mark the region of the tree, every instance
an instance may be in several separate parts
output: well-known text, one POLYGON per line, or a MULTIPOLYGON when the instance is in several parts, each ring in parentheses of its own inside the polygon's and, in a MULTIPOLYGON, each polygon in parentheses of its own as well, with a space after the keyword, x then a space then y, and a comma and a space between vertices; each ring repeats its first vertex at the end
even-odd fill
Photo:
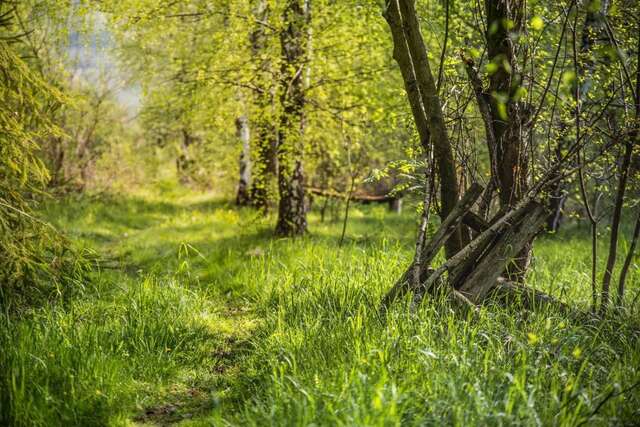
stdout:
POLYGON ((255 19, 254 28, 250 36, 251 51, 253 67, 253 104, 254 110, 252 116, 255 130, 253 139, 254 165, 253 181, 251 185, 251 203, 256 207, 266 212, 275 201, 276 196, 273 189, 273 183, 278 171, 277 149, 278 137, 276 126, 275 96, 276 86, 272 83, 275 79, 274 65, 270 53, 272 43, 268 26, 271 18, 272 11, 270 6, 266 0, 257 0, 253 12, 255 19))
POLYGON ((21 308, 22 303, 42 302, 47 299, 78 288, 85 276, 88 266, 77 251, 52 226, 38 218, 32 209, 38 194, 44 194, 49 172, 39 156, 41 148, 40 142, 52 137, 62 137, 63 133, 53 120, 55 111, 68 100, 57 88, 45 81, 46 76, 41 75, 38 69, 21 58, 25 34, 16 30, 15 21, 21 19, 20 14, 33 5, 29 3, 21 4, 19 9, 15 3, 0 0, 0 93, 3 103, 0 113, 0 208, 0 306, 8 312, 21 308))
MULTIPOLYGON (((528 20, 524 1, 516 0, 487 0, 484 12, 486 19, 483 28, 474 28, 482 33, 486 51, 485 74, 480 74, 474 58, 481 58, 477 51, 462 54, 469 85, 475 98, 479 115, 483 121, 491 176, 480 212, 489 206, 493 187, 497 190, 500 209, 487 223, 471 210, 481 192, 478 185, 472 185, 462 199, 446 210, 446 201, 442 200, 442 226, 427 245, 422 244, 424 226, 419 233, 414 264, 420 266, 416 275, 409 268, 385 299, 385 304, 407 289, 417 291, 421 288, 431 291, 444 272, 448 272, 449 290, 455 298, 472 303, 481 302, 493 288, 510 292, 516 289, 498 285, 497 280, 502 273, 510 280, 522 281, 528 266, 533 241, 545 217, 545 210, 535 199, 546 192, 555 181, 573 173, 581 168, 568 169, 569 159, 575 159, 584 143, 579 135, 558 160, 537 176, 533 186, 532 165, 536 165, 536 123, 541 117, 556 70, 573 4, 561 15, 563 24, 553 60, 545 71, 533 71, 540 63, 538 49, 541 41, 529 36, 524 24, 528 20), (474 229, 474 239, 453 254, 447 252, 447 261, 434 271, 427 268, 444 240, 461 228, 461 223, 474 229)), ((400 67, 417 128, 422 129, 420 137, 440 135, 433 143, 436 159, 438 155, 437 142, 447 149, 447 132, 441 108, 436 108, 442 104, 429 65, 426 46, 419 29, 414 0, 388 0, 385 14, 394 42, 394 56, 400 67)), ((441 159, 438 170, 441 182, 453 182, 451 178, 444 176, 441 159)), ((450 170, 469 166, 455 163, 452 158, 450 170)), ((537 22, 538 30, 545 24, 537 22)), ((463 232, 461 242, 466 242, 463 232)))
POLYGON ((239 160, 239 167, 240 175, 236 197, 236 204, 240 206, 244 206, 249 204, 251 199, 249 190, 251 181, 250 135, 248 119, 246 115, 242 115, 236 119, 236 123, 237 135, 242 145, 242 149, 239 160))
MULTIPOLYGON (((385 15, 392 34, 394 45, 394 57, 400 68, 416 125, 423 148, 428 152, 433 146, 440 178, 440 193, 442 201, 441 217, 442 221, 450 214, 458 200, 458 185, 452 151, 443 117, 440 100, 427 56, 426 47, 420 29, 413 1, 391 0, 387 2, 385 15)), ((452 256, 460 250, 463 242, 461 231, 457 230, 447 244, 447 256, 452 256)))
POLYGON ((276 234, 282 236, 294 236, 304 234, 307 228, 303 168, 304 110, 305 104, 304 73, 305 73, 309 23, 310 17, 309 0, 287 0, 283 12, 280 38, 282 61, 280 71, 280 85, 279 90, 281 113, 278 129, 278 174, 279 204, 276 234))

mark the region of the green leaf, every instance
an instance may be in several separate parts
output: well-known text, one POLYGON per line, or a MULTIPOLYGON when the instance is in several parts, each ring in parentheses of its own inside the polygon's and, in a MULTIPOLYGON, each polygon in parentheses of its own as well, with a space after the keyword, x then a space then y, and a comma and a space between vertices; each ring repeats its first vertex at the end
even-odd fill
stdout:
POLYGON ((498 71, 498 67, 499 68, 497 64, 493 62, 489 62, 491 63, 487 63, 485 67, 485 72, 486 70, 487 74, 491 75, 498 71))
POLYGON ((534 16, 533 16, 530 22, 530 24, 531 28, 535 31, 540 31, 542 30, 544 26, 544 22, 542 18, 540 16, 536 15, 534 16))

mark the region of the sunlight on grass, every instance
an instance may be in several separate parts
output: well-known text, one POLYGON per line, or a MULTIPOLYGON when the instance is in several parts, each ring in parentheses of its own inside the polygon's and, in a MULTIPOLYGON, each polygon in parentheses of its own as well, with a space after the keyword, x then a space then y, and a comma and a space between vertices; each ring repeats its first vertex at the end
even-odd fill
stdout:
MULTIPOLYGON (((3 316, 1 365, 8 393, 0 401, 18 425, 50 425, 51 419, 66 424, 96 425, 142 423, 200 425, 372 425, 477 424, 574 425, 588 419, 595 424, 626 423, 635 419, 640 402, 639 389, 626 390, 640 379, 637 322, 622 321, 594 322, 580 321, 552 312, 521 313, 517 308, 486 307, 475 317, 460 314, 442 301, 428 301, 413 313, 400 301, 383 320, 377 312, 381 297, 412 257, 414 227, 413 212, 398 216, 379 208, 355 207, 344 247, 337 247, 341 223, 311 215, 311 235, 296 240, 272 239, 269 221, 248 210, 237 211, 224 200, 191 194, 175 197, 169 202, 148 194, 133 198, 79 199, 43 207, 48 217, 66 232, 105 256, 92 283, 80 297, 57 305, 38 309, 19 320, 3 316)), ((575 275, 589 263, 588 241, 582 231, 567 227, 567 233, 539 239, 530 283, 587 307, 589 296, 588 278, 575 275)), ((639 290, 636 271, 629 282, 630 296, 639 290)))

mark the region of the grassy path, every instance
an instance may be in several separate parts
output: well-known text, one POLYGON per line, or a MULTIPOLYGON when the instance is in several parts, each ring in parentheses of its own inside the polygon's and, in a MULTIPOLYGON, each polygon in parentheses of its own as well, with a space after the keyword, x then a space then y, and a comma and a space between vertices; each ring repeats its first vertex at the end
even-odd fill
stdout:
POLYGON ((204 418, 209 421, 220 418, 216 410, 224 402, 233 400, 230 389, 241 372, 240 363, 257 324, 249 294, 236 276, 243 263, 260 253, 262 226, 258 220, 247 228, 247 218, 241 223, 239 214, 223 200, 178 197, 168 202, 142 198, 83 201, 70 208, 58 205, 50 206, 49 214, 58 226, 96 251, 104 258, 96 289, 91 290, 96 302, 111 299, 114 308, 119 305, 132 319, 119 327, 133 329, 134 339, 141 345, 130 352, 113 355, 125 363, 140 364, 135 371, 124 372, 131 396, 135 396, 135 405, 114 419, 113 413, 100 414, 118 424, 130 422, 164 425, 204 418))
MULTIPOLYGON (((425 304, 414 315, 402 308, 392 310, 384 323, 376 316, 377 301, 410 259, 414 229, 413 216, 388 214, 383 207, 352 211, 346 246, 338 248, 340 221, 323 223, 311 215, 312 236, 295 240, 274 240, 270 233, 271 224, 249 211, 239 211, 225 201, 200 195, 165 194, 158 196, 83 199, 47 206, 46 215, 69 235, 106 257, 94 281, 64 304, 41 308, 5 328, 9 351, 0 356, 0 363, 11 385, 0 405, 10 405, 15 425, 421 425, 425 423, 460 425, 540 424, 573 425, 585 421, 599 425, 626 423, 638 416, 640 394, 634 385, 640 378, 640 343, 636 317, 619 319, 603 324, 579 324, 554 313, 527 314, 495 307, 484 309, 478 319, 465 319, 441 302, 425 304)), ((538 241, 536 263, 529 282, 563 297, 588 302, 588 287, 578 273, 588 261, 589 246, 580 231, 538 241)), ((630 279, 630 295, 638 289, 637 269, 630 279)))
MULTIPOLYGON (((303 252, 310 239, 300 242, 272 241, 270 225, 250 211, 238 211, 226 201, 200 196, 172 196, 169 202, 150 197, 120 198, 114 196, 107 199, 85 199, 47 206, 46 215, 71 237, 99 253, 103 259, 94 283, 60 312, 63 320, 46 312, 31 318, 25 328, 44 322, 48 327, 66 336, 68 327, 82 331, 66 351, 81 351, 85 374, 64 379, 64 370, 79 371, 77 367, 60 365, 55 379, 74 391, 72 407, 53 409, 71 423, 149 423, 162 425, 180 422, 218 424, 235 412, 246 397, 238 395, 251 376, 242 362, 250 355, 255 331, 264 321, 256 311, 257 305, 291 273, 291 267, 311 267, 300 263, 299 254, 320 262, 322 253, 307 254, 303 252), (108 360, 111 376, 97 370, 93 356, 108 360), (83 406, 81 395, 91 395, 87 406, 83 406), (84 329, 88 335, 97 335, 89 344, 84 329), (92 382, 98 376, 103 383, 92 382)), ((359 245, 369 245, 382 239, 379 232, 385 230, 395 238, 403 232, 410 238, 410 220, 406 218, 387 219, 383 209, 372 218, 356 213, 353 231, 359 245), (383 228, 374 229, 375 221, 383 228)), ((323 253, 334 249, 339 222, 315 227, 314 243, 323 253)), ((26 388, 21 390, 24 416, 52 398, 67 399, 48 389, 46 395, 29 397, 26 388)), ((47 364, 40 373, 46 378, 31 379, 41 382, 51 380, 51 366, 47 364)), ((42 415, 42 423, 57 416, 45 411, 42 415)), ((42 338, 42 346, 52 345, 48 336, 42 338)), ((24 352, 32 351, 30 342, 25 344, 24 352)))

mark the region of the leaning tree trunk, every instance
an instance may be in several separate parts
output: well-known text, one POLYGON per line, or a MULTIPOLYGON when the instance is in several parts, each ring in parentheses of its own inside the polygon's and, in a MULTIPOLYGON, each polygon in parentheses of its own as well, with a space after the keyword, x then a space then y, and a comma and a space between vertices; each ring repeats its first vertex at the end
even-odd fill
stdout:
POLYGON ((250 198, 249 187, 251 179, 250 139, 250 130, 247 116, 243 115, 236 119, 236 126, 237 136, 242 144, 242 149, 239 160, 239 180, 236 198, 236 205, 243 206, 250 204, 250 198))
MULTIPOLYGON (((440 178, 440 194, 442 206, 440 214, 442 221, 451 213, 459 198, 459 192, 453 151, 448 136, 434 78, 428 60, 426 46, 423 40, 415 8, 414 0, 388 0, 384 15, 391 30, 394 47, 393 55, 400 69, 416 126, 423 148, 427 152, 433 149, 440 178)), ((452 256, 462 248, 463 243, 461 230, 458 228, 452 233, 445 246, 447 256, 452 256)))
POLYGON ((282 61, 280 83, 280 100, 282 112, 278 132, 278 187, 280 196, 276 234, 282 236, 293 236, 305 234, 307 228, 304 186, 304 176, 302 160, 303 154, 303 137, 305 96, 304 91, 304 69, 306 65, 307 35, 309 20, 308 0, 288 0, 283 15, 283 28, 280 35, 282 61))

